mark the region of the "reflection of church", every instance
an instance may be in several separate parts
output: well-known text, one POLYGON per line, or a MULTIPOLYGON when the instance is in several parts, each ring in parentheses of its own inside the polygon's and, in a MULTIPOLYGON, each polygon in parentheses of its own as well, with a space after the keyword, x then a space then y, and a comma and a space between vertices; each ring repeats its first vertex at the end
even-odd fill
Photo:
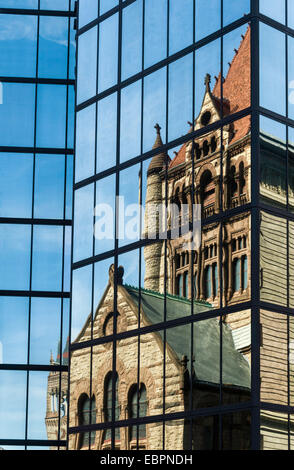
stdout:
MULTIPOLYGON (((250 400, 251 316, 249 310, 228 315, 221 325, 218 319, 209 318, 191 325, 182 326, 162 332, 141 335, 138 349, 138 336, 118 341, 116 352, 116 377, 112 373, 112 344, 106 343, 92 347, 92 361, 90 365, 90 348, 76 351, 71 355, 70 388, 70 426, 111 421, 113 380, 116 392, 115 420, 163 414, 163 386, 165 390, 165 413, 174 413, 219 405, 220 374, 222 379, 223 404, 230 404, 250 400), (222 350, 222 369, 220 373, 220 350, 222 350)), ((220 277, 223 281, 223 307, 250 300, 250 217, 248 211, 231 217, 222 224, 211 222, 202 229, 201 245, 194 253, 188 250, 186 238, 182 237, 167 241, 167 254, 162 240, 144 248, 145 271, 144 290, 123 284, 123 268, 119 268, 117 300, 117 332, 136 330, 140 317, 140 326, 146 326, 164 321, 165 304, 167 320, 189 316, 191 312, 190 298, 194 297, 194 315, 220 306, 220 277), (167 297, 165 302, 163 294, 165 265, 167 297), (221 265, 218 249, 222 243, 221 265)), ((166 187, 165 178, 167 173, 167 200, 178 208, 178 217, 182 222, 192 215, 192 204, 201 204, 203 219, 218 213, 222 204, 224 210, 234 208, 250 202, 250 163, 251 157, 250 116, 214 130, 184 144, 172 160, 163 152, 152 158, 147 173, 147 185, 145 205, 145 233, 159 233, 159 219, 148 213, 148 206, 164 204, 166 187), (188 213, 182 209, 188 205, 188 213)), ((206 75, 204 96, 201 110, 193 126, 195 131, 220 120, 222 114, 227 115, 250 106, 250 27, 234 57, 223 85, 223 109, 221 109, 221 79, 217 76, 214 88, 210 89, 210 76, 206 75)), ((165 426, 165 449, 188 449, 191 445, 195 449, 215 449, 219 440, 219 423, 216 416, 198 418, 192 423, 181 420, 167 422, 165 426), (192 429, 192 441, 188 440, 192 429)), ((117 448, 161 449, 163 431, 162 422, 120 429, 115 432, 115 444, 117 448)), ((246 449, 250 447, 250 418, 247 412, 223 416, 223 447, 229 449, 246 449)), ((109 272, 109 281, 95 313, 93 323, 93 338, 102 338, 113 333, 113 266, 109 272)), ((90 443, 93 449, 110 449, 111 435, 109 431, 69 436, 69 449, 87 449, 90 443)), ((57 437, 58 416, 56 404, 59 386, 52 372, 48 379, 48 393, 46 423, 49 438, 57 437)), ((74 342, 83 342, 91 339, 91 314, 74 342)), ((163 146, 158 125, 154 149, 163 146)), ((65 373, 62 378, 62 396, 68 387, 65 373)), ((61 419, 61 438, 66 426, 66 414, 61 419)), ((276 272, 280 269, 277 259, 276 272)), ((270 424, 268 434, 272 433, 270 424)))
MULTIPOLYGON (((162 413, 163 374, 165 373, 165 413, 188 411, 190 405, 189 396, 192 389, 192 409, 215 406, 219 403, 220 355, 221 329, 223 350, 225 357, 222 374, 224 403, 234 403, 250 399, 250 334, 249 313, 232 315, 231 324, 223 323, 222 330, 218 319, 210 319, 198 322, 193 326, 194 345, 191 345, 191 324, 166 331, 166 345, 162 333, 151 333, 140 337, 140 353, 138 357, 138 337, 117 342, 116 409, 116 419, 125 419, 138 416, 158 415, 162 413), (138 359, 140 363, 140 384, 137 388, 138 359)), ((225 208, 235 207, 249 201, 250 175, 250 121, 249 117, 184 144, 173 160, 161 152, 151 160, 147 174, 147 188, 145 206, 145 232, 158 232, 159 221, 148 216, 148 204, 162 204, 165 199, 165 165, 168 164, 168 200, 179 207, 179 218, 185 218, 180 209, 183 203, 192 206, 191 186, 194 178, 194 203, 202 205, 202 219, 219 212, 221 197, 225 208), (223 170, 221 166, 221 144, 223 148, 223 170), (194 158, 194 175, 192 178, 192 158, 194 158), (221 172, 225 183, 220 187, 221 172)), ((168 320, 190 315, 192 290, 194 297, 194 314, 206 311, 219 304, 220 291, 219 278, 224 275, 223 300, 227 306, 248 299, 250 284, 248 270, 250 263, 249 217, 247 213, 232 218, 225 223, 221 234, 219 223, 213 223, 204 227, 200 249, 195 251, 194 261, 182 236, 168 242, 166 315, 168 320), (218 263, 220 235, 224 246, 222 268, 218 263)), ((90 366, 90 351, 86 349, 74 352, 71 357, 70 412, 70 426, 111 420, 112 376, 112 345, 105 344, 93 347, 93 360, 90 366), (90 368, 92 368, 92 398, 90 399, 90 368)), ((158 242, 144 248, 145 278, 140 300, 138 290, 123 284, 123 268, 118 288, 117 311, 117 328, 119 332, 137 328, 139 307, 141 326, 161 322, 164 317, 164 242, 158 242)), ((224 99, 223 115, 250 106, 250 31, 249 28, 233 60, 223 87, 224 99)), ((116 446, 122 449, 136 448, 138 436, 139 448, 162 449, 162 423, 131 428, 123 429, 116 433, 116 446)), ((93 328, 94 339, 112 334, 113 316, 113 272, 110 268, 109 283, 95 313, 93 328)), ((247 413, 238 413, 223 422, 225 445, 229 448, 249 448, 250 422, 247 413)), ((220 76, 216 81, 215 90, 210 90, 210 77, 206 76, 205 92, 201 111, 193 126, 197 130, 221 119, 220 76)), ((215 417, 197 419, 192 427, 194 449, 214 448, 218 441, 219 423, 215 417)), ((183 449, 189 447, 189 423, 180 420, 165 423, 165 448, 183 449)), ((91 440, 94 449, 105 449, 110 447, 110 432, 98 432, 69 437, 70 449, 86 448, 91 440)), ((48 435, 53 436, 53 418, 52 391, 59 389, 51 373, 49 379, 46 422, 48 435)), ((91 339, 90 316, 75 342, 82 342, 91 339)), ((161 147, 160 129, 157 125, 157 136, 154 148, 161 147)))

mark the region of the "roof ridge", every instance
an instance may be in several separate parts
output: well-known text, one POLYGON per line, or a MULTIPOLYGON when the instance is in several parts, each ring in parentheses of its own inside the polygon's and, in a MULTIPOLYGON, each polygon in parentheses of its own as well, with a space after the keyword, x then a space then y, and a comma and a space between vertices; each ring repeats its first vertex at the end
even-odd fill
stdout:
MULTIPOLYGON (((150 289, 140 288, 127 284, 123 284, 123 287, 129 288, 138 291, 140 290, 150 294, 155 295, 161 298, 164 298, 164 294, 161 293, 150 289)), ((190 304, 192 302, 188 299, 174 294, 166 293, 166 297, 168 297, 175 300, 179 300, 190 304)), ((206 305, 210 307, 211 307, 211 304, 203 300, 198 300, 194 299, 194 303, 195 302, 206 305)))

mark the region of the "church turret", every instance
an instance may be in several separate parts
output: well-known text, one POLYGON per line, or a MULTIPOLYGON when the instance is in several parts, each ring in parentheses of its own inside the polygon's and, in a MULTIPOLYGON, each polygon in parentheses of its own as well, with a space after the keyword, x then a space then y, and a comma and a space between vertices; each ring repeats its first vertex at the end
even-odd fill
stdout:
MULTIPOLYGON (((160 152, 153 157, 148 168, 147 177, 147 186, 145 206, 145 211, 144 232, 145 238, 155 238, 154 235, 159 233, 160 229, 159 222, 160 218, 157 211, 159 211, 162 204, 164 205, 165 201, 162 192, 162 182, 161 173, 164 169, 168 158, 166 152, 160 152)), ((162 241, 145 247, 144 251, 145 267, 146 265, 144 284, 144 288, 160 292, 160 261, 162 249, 162 241)), ((161 148, 163 144, 160 132, 161 128, 157 123, 155 127, 157 133, 156 140, 153 149, 161 148)))

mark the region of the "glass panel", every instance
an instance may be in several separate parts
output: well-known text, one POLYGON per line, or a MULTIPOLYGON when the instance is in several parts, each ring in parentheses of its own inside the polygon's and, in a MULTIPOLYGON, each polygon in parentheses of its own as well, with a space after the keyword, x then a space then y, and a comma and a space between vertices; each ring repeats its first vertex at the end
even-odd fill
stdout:
POLYGON ((161 0, 159 3, 158 0, 148 0, 145 4, 145 15, 144 48, 144 64, 145 68, 149 67, 155 63, 158 62, 166 57, 167 49, 167 0, 161 0))
POLYGON ((59 387, 60 373, 56 372, 55 373, 51 380, 57 389, 55 392, 55 406, 54 411, 52 410, 51 415, 48 416, 47 411, 52 402, 52 398, 50 394, 50 377, 54 374, 46 372, 29 372, 29 388, 28 411, 28 439, 36 439, 53 440, 58 439, 59 418, 59 387))
POLYGON ((96 106, 94 103, 93 105, 85 108, 77 113, 76 128, 76 147, 75 170, 75 180, 78 181, 82 180, 94 174, 95 154, 95 138, 96 116, 96 106))
POLYGON ((187 122, 183 118, 184 115, 187 119, 192 118, 192 101, 193 55, 189 53, 189 55, 171 64, 169 68, 169 100, 168 133, 168 137, 170 141, 187 132, 187 122))
POLYGON ((78 63, 77 86, 77 103, 80 103, 90 98, 96 94, 96 82, 97 60, 97 26, 82 34, 84 35, 79 36, 78 43, 78 63))
POLYGON ((72 196, 73 176, 73 156, 67 155, 66 160, 67 165, 66 172, 67 176, 66 187, 66 198, 65 217, 67 219, 71 219, 72 217, 72 196))
POLYGON ((26 217, 30 218, 32 214, 32 202, 33 156, 30 154, 26 154, 0 153, 0 213, 1 217, 26 217))
POLYGON ((249 411, 243 412, 238 412, 227 414, 222 415, 221 419, 222 429, 222 450, 250 450, 251 446, 251 415, 249 411))
POLYGON ((47 226, 34 226, 33 247, 32 280, 32 289, 35 290, 56 291, 60 291, 62 286, 62 261, 63 239, 63 227, 47 226))
MULTIPOLYGON (((104 294, 108 288, 108 282, 110 277, 110 273, 111 273, 110 269, 114 262, 113 258, 108 258, 108 259, 95 263, 94 268, 94 301, 95 319, 98 314, 98 308, 100 303, 103 299, 104 294)), ((110 308, 114 302, 113 295, 113 290, 112 293, 112 299, 110 296, 110 308)))
POLYGON ((115 93, 98 102, 97 107, 97 147, 96 170, 97 173, 113 166, 116 164, 116 152, 117 144, 116 146, 117 134, 117 94, 115 93))
POLYGON ((29 290, 30 274, 30 256, 31 234, 31 226, 27 225, 16 225, 0 224, 0 289, 15 290, 29 290))
POLYGON ((71 227, 65 227, 64 251, 64 272, 63 287, 63 291, 70 291, 71 271, 71 245, 72 231, 71 227))
POLYGON ((119 242, 120 246, 136 242, 140 239, 140 220, 141 216, 140 199, 139 191, 141 174, 140 173, 140 165, 138 164, 120 172, 120 205, 118 209, 118 220, 119 242), (130 181, 132 181, 132 185, 129 185, 130 181))
POLYGON ((225 405, 235 403, 249 402, 251 398, 251 311, 247 310, 234 313, 223 317, 220 325, 222 337, 222 403, 225 405))
POLYGON ((142 0, 138 0, 123 10, 122 19, 122 80, 123 80, 140 71, 142 66, 142 24, 143 4, 142 0))
POLYGON ((285 75, 285 35, 282 33, 262 23, 260 25, 260 105, 280 114, 285 114, 286 92, 285 88, 286 84, 285 75))
MULTIPOLYGON (((235 113, 245 108, 250 107, 251 101, 251 27, 246 24, 245 25, 225 35, 223 41, 223 72, 225 79, 223 85, 223 112, 224 116, 235 113), (237 87, 239 93, 234 93, 237 87)), ((214 91, 219 98, 221 98, 221 93, 220 80, 217 80, 217 85, 214 91)), ((235 135, 235 142, 241 138, 240 135, 235 135)), ((246 125, 244 120, 244 127, 247 131, 246 125)))
POLYGON ((10 8, 14 8, 33 9, 37 9, 38 7, 38 0, 1 0, 0 3, 0 7, 10 8))
POLYGON ((69 49, 70 47, 69 56, 69 79, 75 79, 76 75, 75 64, 76 66, 76 40, 75 36, 76 32, 74 29, 74 18, 72 18, 71 17, 69 26, 70 30, 69 49))
POLYGON ((121 93, 121 127, 120 150, 120 162, 123 162, 140 154, 141 142, 141 81, 138 81, 133 84, 123 89, 121 93))
POLYGON ((207 0, 196 0, 196 39, 197 41, 208 35, 213 33, 221 27, 221 0, 210 0, 208 3, 207 0))
POLYGON ((71 333, 72 341, 75 341, 79 335, 83 326, 84 326, 86 320, 91 312, 92 306, 92 265, 73 271, 72 301, 72 322, 71 333))
POLYGON ((94 229, 95 243, 95 255, 109 250, 114 249, 115 227, 115 174, 96 182, 96 193, 95 216, 95 225, 94 229))
POLYGON ((240 0, 237 2, 231 2, 231 0, 223 0, 223 22, 224 26, 238 19, 239 18, 241 18, 246 14, 250 13, 250 0, 240 0))
POLYGON ((97 18, 98 14, 98 4, 97 0, 80 0, 79 5, 79 28, 80 28, 89 23, 96 18, 97 18))
MULTIPOLYGON (((292 119, 294 118, 294 62, 293 58, 294 50, 294 38, 290 36, 287 36, 288 44, 288 59, 287 57, 288 63, 288 117, 292 119)), ((292 137, 292 141, 293 143, 293 139, 292 137)), ((293 130, 292 133, 293 135, 293 130)))
POLYGON ((66 136, 66 86, 60 85, 38 85, 37 114, 37 126, 36 145, 39 147, 64 148, 66 145, 65 134, 66 136))
POLYGON ((288 0, 287 9, 288 7, 288 26, 292 28, 294 27, 294 4, 292 0, 288 0))
POLYGON ((288 442, 289 436, 288 419, 288 415, 284 413, 264 410, 261 410, 260 416, 261 426, 261 432, 260 430, 261 438, 261 450, 288 450, 289 446, 288 442))
MULTIPOLYGON (((213 95, 220 99, 220 82, 219 77, 221 65, 220 50, 221 43, 218 39, 201 48, 196 51, 195 62, 195 109, 194 113, 195 119, 199 119, 199 114, 202 108, 206 92, 205 82, 205 78, 209 73, 210 77, 210 81, 214 77, 214 84, 211 88, 212 95, 213 95)), ((213 118, 216 120, 220 119, 218 108, 215 109, 213 118)), ((215 108, 214 104, 213 108, 215 108)), ((204 121, 205 125, 206 121, 204 121)))
POLYGON ((120 0, 100 0, 100 15, 104 14, 107 11, 113 8, 118 5, 119 1, 120 0))
POLYGON ((74 234, 73 257, 73 262, 92 256, 93 252, 93 237, 94 215, 94 184, 83 187, 75 192, 75 202, 74 211, 75 215, 74 234))
POLYGON ((287 229, 286 220, 274 216, 268 213, 261 212, 260 237, 260 296, 261 300, 285 306, 287 306, 287 229))
POLYGON ((260 0, 260 11, 261 13, 270 17, 277 21, 278 21, 284 24, 285 22, 285 7, 286 3, 285 0, 277 0, 273 1, 265 0, 260 0))
POLYGON ((26 391, 27 373, 23 371, 8 371, 0 370, 0 439, 24 439, 25 437, 26 402, 26 391))
POLYGON ((74 87, 69 85, 68 90, 68 116, 67 141, 67 147, 69 148, 73 148, 74 146, 74 124, 75 114, 74 110, 75 102, 75 96, 74 87))
POLYGON ((261 401, 273 403, 281 405, 288 405, 288 325, 287 316, 279 313, 265 311, 261 311, 260 317, 261 329, 262 332, 260 354, 261 396, 261 401))
MULTIPOLYGON (((97 406, 97 414, 99 417, 100 406, 98 409, 96 402, 95 390, 92 396, 91 403, 89 399, 90 393, 90 374, 92 350, 90 348, 86 348, 80 351, 74 351, 71 355, 71 361, 72 367, 76 372, 75 374, 71 374, 70 395, 70 404, 72 412, 70 414, 70 419, 69 423, 70 427, 78 425, 83 425, 95 420, 96 408, 97 406), (78 363, 82 357, 83 364, 83 371, 82 373, 78 363)), ((90 437, 89 433, 82 433, 78 434, 69 434, 69 450, 79 450, 83 447, 85 451, 89 449, 90 437)))
POLYGON ((40 0, 40 7, 41 9, 54 10, 62 10, 67 11, 69 8, 69 4, 68 0, 40 0))
POLYGON ((99 60, 98 83, 98 91, 99 93, 116 84, 118 69, 118 14, 116 14, 101 23, 99 31, 99 60))
POLYGON ((69 22, 67 18, 58 17, 40 16, 39 33, 39 44, 38 67, 38 73, 39 77, 52 78, 67 78, 67 65, 68 43, 68 30, 69 22))
POLYGON ((1 146, 22 146, 26 147, 34 145, 34 125, 35 103, 35 85, 31 84, 7 83, 1 83, 0 87, 0 91, 2 99, 2 103, 0 106, 0 126, 1 130, 0 143, 1 146))
POLYGON ((64 183, 65 161, 65 156, 61 155, 45 155, 41 154, 36 156, 35 165, 35 182, 34 205, 34 217, 39 218, 52 218, 54 219, 63 218, 64 206, 64 183))
POLYGON ((14 363, 26 363, 27 361, 28 324, 29 304, 29 299, 20 297, 0 297, 0 364, 5 363, 11 364, 14 363))
POLYGON ((260 175, 261 180, 260 183, 260 198, 262 202, 279 207, 286 206, 287 200, 286 187, 287 175, 286 177, 287 165, 286 129, 286 126, 277 122, 261 116, 260 121, 260 152, 261 156, 260 161, 261 170, 260 175))
POLYGON ((193 43, 193 24, 194 0, 182 0, 179 2, 176 0, 171 0, 169 3, 169 13, 170 11, 169 28, 170 35, 169 40, 169 54, 171 55, 188 46, 193 43))
POLYGON ((60 338, 61 316, 61 299, 32 298, 31 301, 30 336, 30 364, 47 364, 51 363, 52 355, 54 351, 60 359, 60 338))
POLYGON ((161 129, 161 137, 163 142, 165 142, 166 130, 166 68, 164 68, 147 76, 144 80, 144 108, 143 131, 143 151, 150 151, 156 140, 156 134, 153 127, 159 122, 161 129))
POLYGON ((219 421, 219 416, 204 416, 192 420, 192 450, 219 450, 219 430, 220 426, 219 421))
POLYGON ((37 39, 37 16, 21 15, 0 15, 0 28, 1 32, 0 39, 0 76, 25 77, 34 77, 36 73, 36 61, 37 39))

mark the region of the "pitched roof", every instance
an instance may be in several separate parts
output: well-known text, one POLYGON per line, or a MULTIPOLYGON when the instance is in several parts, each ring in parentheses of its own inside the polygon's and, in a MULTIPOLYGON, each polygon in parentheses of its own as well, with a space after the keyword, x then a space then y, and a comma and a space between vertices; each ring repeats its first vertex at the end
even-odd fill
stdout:
MULTIPOLYGON (((251 30, 249 26, 232 61, 228 72, 223 84, 224 114, 234 113, 250 106, 251 100, 250 53, 251 49, 250 43, 251 30)), ((244 137, 249 133, 251 125, 250 115, 234 122, 234 135, 230 142, 231 144, 239 140, 244 137)), ((212 92, 212 97, 217 108, 220 109, 221 89, 221 78, 220 74, 212 92)), ((171 162, 169 168, 172 168, 185 162, 186 144, 185 142, 176 156, 171 162)))
MULTIPOLYGON (((217 386, 220 382, 220 372, 219 365, 221 333, 220 323, 218 318, 210 318, 193 323, 193 336, 194 340, 193 345, 195 380, 198 383, 203 383, 217 386)), ((222 350, 226 360, 223 365, 222 376, 223 384, 235 387, 250 389, 250 368, 248 362, 240 352, 236 350, 231 328, 226 324, 222 324, 222 350)), ((180 361, 183 356, 191 357, 191 325, 182 325, 175 328, 166 329, 166 339, 169 345, 180 361)), ((151 324, 156 324, 162 322, 164 317, 164 296, 156 292, 141 289, 141 307, 151 324)), ((177 319, 191 315, 191 303, 189 300, 167 294, 166 301, 166 312, 167 320, 177 319)), ((194 301, 194 315, 211 310, 211 305, 205 302, 194 301)), ((139 289, 130 286, 123 285, 135 304, 139 307, 139 289)), ((159 333, 163 341, 163 331, 159 333)))

